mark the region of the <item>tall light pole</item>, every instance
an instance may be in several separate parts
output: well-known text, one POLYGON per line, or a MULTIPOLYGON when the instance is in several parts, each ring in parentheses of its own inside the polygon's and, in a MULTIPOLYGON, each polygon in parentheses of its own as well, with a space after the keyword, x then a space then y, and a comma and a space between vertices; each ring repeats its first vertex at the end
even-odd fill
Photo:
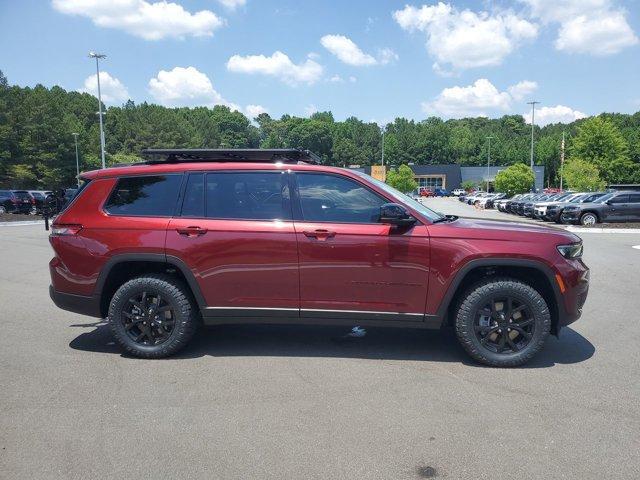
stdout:
POLYGON ((537 101, 526 102, 532 106, 531 127, 531 139, 530 162, 530 167, 534 175, 534 180, 533 191, 535 191, 535 172, 533 168, 534 166, 534 137, 535 115, 535 104, 541 103, 537 101))
POLYGON ((381 127, 382 135, 382 148, 381 161, 381 165, 384 166, 384 141, 385 131, 386 125, 383 124, 381 127))
POLYGON ((560 189, 562 192, 563 188, 563 168, 565 152, 565 133, 563 130, 562 135, 561 149, 560 164, 560 189))
POLYGON ((100 75, 99 66, 99 60, 106 58, 105 54, 94 53, 93 51, 89 53, 89 58, 95 58, 96 62, 97 81, 98 91, 99 112, 98 113, 99 117, 100 131, 101 155, 102 165, 102 169, 106 168, 105 159, 105 140, 103 124, 102 102, 101 97, 100 75))
POLYGON ((488 149, 487 170, 487 178, 486 185, 487 183, 486 189, 487 194, 489 192, 489 188, 490 168, 490 157, 491 139, 495 137, 492 136, 485 136, 488 141, 488 149))
POLYGON ((79 164, 78 143, 78 133, 71 133, 74 137, 75 143, 76 165, 77 169, 77 182, 79 188, 80 186, 80 180, 79 173, 80 175, 79 168, 79 164))

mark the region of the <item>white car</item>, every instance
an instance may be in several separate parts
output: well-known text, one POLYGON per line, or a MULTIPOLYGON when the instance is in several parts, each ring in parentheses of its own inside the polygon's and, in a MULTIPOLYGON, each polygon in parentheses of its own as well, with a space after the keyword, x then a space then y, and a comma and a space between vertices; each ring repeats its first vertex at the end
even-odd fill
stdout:
POLYGON ((450 193, 454 196, 458 196, 463 195, 467 192, 464 189, 460 188, 456 189, 455 189, 450 193))

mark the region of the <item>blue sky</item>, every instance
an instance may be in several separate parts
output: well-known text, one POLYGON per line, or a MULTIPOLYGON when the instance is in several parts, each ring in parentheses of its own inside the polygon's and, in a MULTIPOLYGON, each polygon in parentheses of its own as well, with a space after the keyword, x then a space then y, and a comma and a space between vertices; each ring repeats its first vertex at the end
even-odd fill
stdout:
POLYGON ((277 117, 284 113, 304 116, 315 110, 331 110, 338 120, 354 115, 362 119, 386 122, 400 115, 418 120, 434 115, 450 118, 479 115, 526 114, 529 99, 541 101, 538 119, 543 123, 569 120, 606 111, 631 113, 640 110, 640 3, 634 0, 521 0, 494 2, 399 2, 395 1, 177 0, 162 3, 155 0, 88 0, 18 1, 0 0, 0 67, 13 85, 58 84, 69 90, 95 91, 94 64, 86 55, 91 49, 109 55, 102 65, 103 94, 108 104, 121 104, 127 98, 172 106, 226 104, 252 115, 264 110, 277 117))

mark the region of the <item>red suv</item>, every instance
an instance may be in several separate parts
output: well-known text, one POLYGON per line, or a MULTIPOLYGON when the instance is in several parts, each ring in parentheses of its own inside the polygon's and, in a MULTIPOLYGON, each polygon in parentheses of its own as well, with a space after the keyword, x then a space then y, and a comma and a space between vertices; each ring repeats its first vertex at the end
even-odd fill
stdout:
POLYGON ((53 223, 50 238, 56 256, 50 261, 52 299, 60 308, 109 320, 115 339, 132 355, 147 358, 167 357, 185 346, 200 324, 293 323, 418 328, 453 326, 463 347, 477 361, 494 366, 519 366, 534 356, 542 347, 549 333, 557 335, 562 327, 578 319, 588 291, 589 270, 581 260, 581 238, 565 231, 542 226, 463 219, 439 214, 389 186, 357 171, 319 165, 315 155, 299 150, 148 150, 144 153, 160 160, 84 173, 82 189, 53 223))

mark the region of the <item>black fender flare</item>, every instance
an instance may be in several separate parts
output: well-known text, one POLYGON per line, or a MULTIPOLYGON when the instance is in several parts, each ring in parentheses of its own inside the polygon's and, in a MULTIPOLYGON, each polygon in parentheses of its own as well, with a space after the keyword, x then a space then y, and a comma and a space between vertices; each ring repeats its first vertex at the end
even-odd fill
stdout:
POLYGON ((105 283, 111 271, 116 265, 127 262, 150 262, 164 265, 178 269, 186 280, 200 309, 206 307, 206 302, 199 285, 192 271, 182 260, 177 257, 160 253, 126 253, 115 255, 109 258, 102 268, 99 274, 94 287, 94 294, 102 299, 105 283))
MULTIPOLYGON (((459 269, 448 288, 446 293, 440 303, 436 316, 444 321, 452 301, 466 275, 471 271, 477 268, 488 267, 500 267, 502 266, 532 268, 544 274, 552 288, 558 316, 558 324, 562 325, 562 318, 566 317, 567 315, 563 299, 555 276, 555 272, 549 266, 542 262, 531 259, 497 258, 483 258, 470 260, 459 269)), ((554 308, 551 304, 549 307, 554 308)))

